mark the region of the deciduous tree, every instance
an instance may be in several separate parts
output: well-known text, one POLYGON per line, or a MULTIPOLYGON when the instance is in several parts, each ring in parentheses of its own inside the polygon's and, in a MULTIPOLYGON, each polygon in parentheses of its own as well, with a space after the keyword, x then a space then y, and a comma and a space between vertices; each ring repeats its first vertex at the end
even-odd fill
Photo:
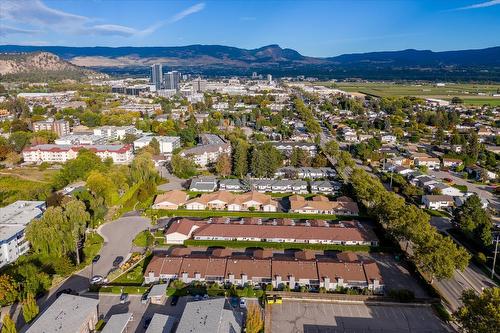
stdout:
POLYGON ((257 305, 253 303, 248 306, 247 313, 246 328, 246 332, 251 333, 258 333, 263 329, 264 325, 264 323, 262 317, 261 311, 258 305, 257 305))
POLYGON ((30 323, 38 314, 39 312, 39 308, 33 296, 33 294, 29 293, 28 294, 25 300, 23 300, 22 309, 23 318, 25 319, 26 323, 30 323))
POLYGON ((17 330, 14 321, 11 319, 10 314, 6 314, 3 319, 2 322, 2 326, 1 333, 17 333, 17 330))
POLYGON ((222 154, 218 159, 215 166, 216 173, 221 176, 225 177, 230 175, 232 166, 231 163, 231 159, 228 154, 222 154))
POLYGON ((500 325, 500 288, 496 287, 484 289, 482 293, 479 295, 473 290, 465 290, 462 294, 461 300, 463 304, 453 315, 457 322, 461 325, 465 332, 474 333, 485 333, 498 332, 500 325))
POLYGON ((19 293, 19 287, 18 285, 11 276, 4 274, 0 275, 0 306, 3 306, 11 304, 17 300, 19 293))

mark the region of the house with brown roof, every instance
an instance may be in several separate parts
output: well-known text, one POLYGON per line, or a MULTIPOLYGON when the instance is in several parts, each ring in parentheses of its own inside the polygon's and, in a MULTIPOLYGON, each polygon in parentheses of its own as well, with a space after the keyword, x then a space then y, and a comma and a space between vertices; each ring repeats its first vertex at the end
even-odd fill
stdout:
POLYGON ((199 197, 189 200, 186 204, 186 209, 193 210, 202 210, 209 209, 235 211, 246 211, 250 210, 274 212, 278 210, 278 204, 271 196, 254 191, 238 194, 225 191, 219 191, 207 194, 203 194, 199 197))
POLYGON ((336 227, 330 227, 329 224, 321 223, 305 225, 275 225, 253 224, 206 224, 196 229, 192 234, 192 238, 196 240, 245 241, 291 243, 322 244, 359 245, 378 246, 378 239, 374 234, 359 224, 351 223, 340 224, 336 227))
POLYGON ((178 190, 172 190, 156 196, 152 209, 169 209, 167 210, 177 209, 186 203, 188 199, 188 195, 184 191, 178 190))
POLYGON ((145 271, 145 283, 151 283, 171 279, 179 279, 186 283, 195 281, 206 282, 216 282, 222 284, 232 284, 237 286, 271 284, 276 288, 287 286, 293 289, 299 286, 314 288, 325 287, 328 291, 338 287, 363 289, 367 288, 376 292, 381 292, 384 286, 381 274, 376 261, 360 261, 355 254, 344 255, 340 254, 335 258, 323 258, 317 259, 315 251, 300 251, 295 253, 294 257, 274 257, 272 252, 265 250, 256 250, 251 256, 233 255, 228 248, 220 253, 214 251, 211 256, 207 254, 199 255, 190 254, 190 249, 186 248, 181 252, 172 251, 171 255, 163 257, 154 256, 145 271))
POLYGON ((202 225, 199 221, 195 221, 184 218, 173 222, 165 232, 165 239, 167 244, 183 244, 185 240, 191 238, 192 233, 202 225))
POLYGON ((296 213, 311 214, 324 214, 347 215, 359 215, 359 209, 357 204, 351 200, 343 200, 331 201, 326 197, 319 195, 315 196, 312 200, 306 200, 303 196, 294 195, 289 198, 291 207, 290 212, 296 213))

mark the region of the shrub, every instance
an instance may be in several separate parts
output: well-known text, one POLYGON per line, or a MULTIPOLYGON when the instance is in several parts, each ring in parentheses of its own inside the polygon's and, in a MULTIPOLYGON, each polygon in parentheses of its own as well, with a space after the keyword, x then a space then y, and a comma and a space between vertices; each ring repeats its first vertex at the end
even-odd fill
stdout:
POLYGON ((415 296, 413 291, 406 289, 392 289, 388 293, 390 297, 398 301, 403 302, 409 302, 415 299, 415 296))
POLYGON ((477 262, 484 265, 485 263, 486 265, 487 260, 486 255, 484 253, 480 252, 478 252, 474 257, 477 262))

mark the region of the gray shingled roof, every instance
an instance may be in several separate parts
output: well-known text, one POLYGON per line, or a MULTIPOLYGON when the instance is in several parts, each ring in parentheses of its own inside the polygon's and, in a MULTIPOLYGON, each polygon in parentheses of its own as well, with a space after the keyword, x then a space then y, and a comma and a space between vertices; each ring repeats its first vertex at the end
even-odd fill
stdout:
POLYGON ((66 333, 77 332, 78 328, 82 327, 89 317, 95 312, 97 313, 97 307, 100 302, 96 299, 78 296, 66 294, 62 294, 54 303, 41 314, 26 332, 27 333, 66 333))

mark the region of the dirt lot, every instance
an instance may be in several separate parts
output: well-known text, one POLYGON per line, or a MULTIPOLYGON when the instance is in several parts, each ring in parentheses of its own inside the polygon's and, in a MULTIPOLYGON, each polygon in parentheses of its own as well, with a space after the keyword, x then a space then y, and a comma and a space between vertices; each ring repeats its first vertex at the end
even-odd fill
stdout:
POLYGON ((448 327, 435 316, 430 307, 422 307, 352 304, 289 301, 284 300, 282 305, 272 305, 271 314, 271 332, 310 333, 351 332, 361 333, 367 332, 411 332, 415 333, 432 332, 449 332, 448 327))

